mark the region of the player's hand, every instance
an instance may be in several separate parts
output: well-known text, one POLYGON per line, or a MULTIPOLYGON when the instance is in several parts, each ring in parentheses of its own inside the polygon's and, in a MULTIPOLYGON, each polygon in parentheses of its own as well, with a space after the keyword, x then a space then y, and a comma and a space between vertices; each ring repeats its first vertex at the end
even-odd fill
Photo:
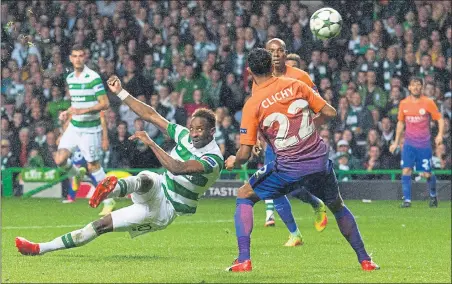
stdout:
POLYGON ((108 138, 104 138, 103 140, 102 138, 102 142, 101 146, 103 151, 108 151, 109 149, 109 140, 108 138))
POLYGON ((151 139, 146 131, 137 131, 136 133, 129 137, 129 140, 137 140, 137 139, 141 140, 144 144, 148 145, 153 143, 155 142, 151 139))
POLYGON ((122 87, 120 79, 116 75, 112 75, 107 81, 107 84, 109 88, 113 93, 118 94, 122 89, 122 87))
POLYGON ((398 145, 394 143, 389 147, 389 150, 393 155, 396 150, 398 146, 398 145))
POLYGON ((441 145, 443 143, 443 139, 442 135, 437 135, 435 138, 435 142, 436 146, 441 145))
POLYGON ((234 169, 236 158, 236 156, 232 156, 232 154, 225 162, 225 168, 230 171, 233 169, 234 169))
POLYGON ((61 121, 65 122, 68 119, 69 115, 68 111, 67 110, 65 111, 60 112, 58 119, 61 121))
POLYGON ((253 147, 252 150, 252 154, 258 157, 261 154, 262 150, 262 145, 260 141, 258 139, 256 143, 253 147))

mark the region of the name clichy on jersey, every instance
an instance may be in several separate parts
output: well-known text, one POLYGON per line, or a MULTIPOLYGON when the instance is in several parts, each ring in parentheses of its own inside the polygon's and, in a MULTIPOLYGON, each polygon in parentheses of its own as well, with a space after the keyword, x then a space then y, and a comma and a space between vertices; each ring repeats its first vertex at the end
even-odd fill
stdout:
POLYGON ((270 97, 268 97, 264 100, 262 101, 261 105, 263 108, 267 108, 269 107, 278 101, 282 100, 289 97, 293 96, 293 91, 291 86, 290 88, 286 88, 274 94, 270 97))

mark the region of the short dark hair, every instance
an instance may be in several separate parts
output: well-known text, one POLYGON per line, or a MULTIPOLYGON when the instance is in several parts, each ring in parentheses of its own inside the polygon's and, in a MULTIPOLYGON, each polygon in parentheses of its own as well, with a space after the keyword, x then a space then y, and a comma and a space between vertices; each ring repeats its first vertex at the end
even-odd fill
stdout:
POLYGON ((298 62, 297 63, 297 67, 299 67, 301 64, 301 58, 298 54, 292 53, 287 55, 286 60, 290 60, 298 62))
POLYGON ((411 83, 412 82, 418 82, 422 85, 424 85, 424 80, 420 77, 419 77, 414 76, 410 78, 409 83, 410 85, 411 83))
POLYGON ((252 50, 249 54, 247 61, 248 61, 248 65, 252 72, 257 75, 267 75, 272 73, 272 57, 270 53, 265 49, 261 48, 257 48, 252 50))
POLYGON ((79 44, 74 44, 76 45, 73 45, 71 49, 71 54, 72 52, 73 51, 83 51, 84 53, 85 47, 84 49, 83 45, 79 44))
POLYGON ((214 112, 212 110, 204 108, 200 108, 196 110, 192 115, 193 119, 195 117, 203 118, 207 120, 209 130, 210 129, 216 127, 216 116, 214 112))

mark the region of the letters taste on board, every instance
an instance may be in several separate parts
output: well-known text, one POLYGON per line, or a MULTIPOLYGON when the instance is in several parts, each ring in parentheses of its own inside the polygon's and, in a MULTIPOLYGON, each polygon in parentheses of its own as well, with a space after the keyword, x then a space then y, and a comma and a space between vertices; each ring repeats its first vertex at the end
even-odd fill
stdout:
POLYGON ((202 195, 204 196, 217 197, 215 196, 222 197, 237 196, 237 192, 239 188, 240 187, 211 187, 202 195))

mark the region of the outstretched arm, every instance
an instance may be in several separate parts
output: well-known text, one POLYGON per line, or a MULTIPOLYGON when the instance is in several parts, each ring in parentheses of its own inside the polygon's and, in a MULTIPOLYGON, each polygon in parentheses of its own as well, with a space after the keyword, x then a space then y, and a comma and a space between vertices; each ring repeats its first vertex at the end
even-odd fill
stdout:
POLYGON ((156 156, 162 165, 162 166, 175 175, 192 174, 197 174, 206 173, 206 170, 201 162, 195 160, 181 161, 177 160, 173 158, 151 139, 145 131, 138 131, 128 139, 133 140, 140 139, 145 145, 149 146, 156 156))
POLYGON ((236 156, 231 156, 227 159, 225 163, 225 167, 227 170, 231 170, 236 167, 239 167, 248 161, 251 155, 254 146, 252 145, 246 145, 242 144, 237 152, 236 156))
POLYGON ((170 122, 160 115, 155 109, 131 96, 127 91, 122 88, 120 80, 117 76, 113 75, 108 79, 107 83, 111 91, 114 93, 126 104, 138 115, 144 120, 154 124, 158 129, 164 133, 167 133, 167 129, 170 122))

